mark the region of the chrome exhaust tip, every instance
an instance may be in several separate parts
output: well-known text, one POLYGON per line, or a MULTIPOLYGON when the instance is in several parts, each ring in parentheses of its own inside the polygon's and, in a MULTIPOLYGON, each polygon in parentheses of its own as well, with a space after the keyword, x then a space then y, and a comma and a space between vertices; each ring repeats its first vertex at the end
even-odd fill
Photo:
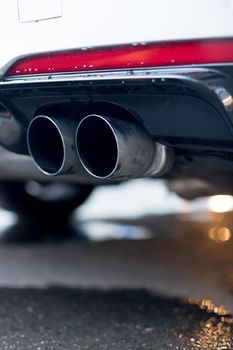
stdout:
POLYGON ((94 115, 88 115, 80 122, 77 129, 76 138, 77 151, 81 162, 85 169, 93 176, 97 178, 107 178, 111 176, 116 168, 118 161, 118 143, 115 134, 114 130, 109 122, 104 118, 100 116, 94 115))
POLYGON ((60 173, 64 166, 65 160, 65 146, 64 139, 60 130, 58 126, 55 121, 51 118, 47 116, 43 115, 39 115, 34 118, 29 125, 28 129, 27 138, 28 150, 36 165, 44 174, 51 175, 56 175, 60 173))
POLYGON ((166 146, 156 143, 143 127, 138 124, 124 120, 105 117, 99 115, 91 114, 82 119, 78 126, 76 134, 76 144, 77 150, 80 160, 86 171, 96 178, 101 179, 107 179, 122 180, 131 178, 159 176, 165 173, 171 167, 172 161, 170 155, 166 146))
POLYGON ((44 115, 39 115, 34 118, 29 125, 27 136, 28 150, 36 165, 43 173, 51 176, 68 174, 73 175, 77 174, 81 176, 84 172, 77 156, 75 148, 75 134, 77 126, 77 122, 69 119, 57 119, 44 115))

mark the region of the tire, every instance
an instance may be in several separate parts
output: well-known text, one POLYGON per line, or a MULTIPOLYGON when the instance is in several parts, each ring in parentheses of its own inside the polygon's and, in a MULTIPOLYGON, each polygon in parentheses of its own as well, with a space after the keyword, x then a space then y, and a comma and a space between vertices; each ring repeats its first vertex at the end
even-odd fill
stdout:
POLYGON ((58 238, 70 236, 73 232, 70 227, 68 220, 72 211, 83 203, 88 197, 93 190, 93 186, 55 183, 42 184, 35 182, 30 182, 0 181, 0 206, 5 209, 15 212, 19 218, 19 223, 15 231, 13 241, 18 240, 25 235, 28 237, 33 237, 36 239, 40 237, 50 236, 58 238), (51 192, 49 196, 48 195, 49 190, 51 192), (16 240, 14 237, 18 236, 16 240))

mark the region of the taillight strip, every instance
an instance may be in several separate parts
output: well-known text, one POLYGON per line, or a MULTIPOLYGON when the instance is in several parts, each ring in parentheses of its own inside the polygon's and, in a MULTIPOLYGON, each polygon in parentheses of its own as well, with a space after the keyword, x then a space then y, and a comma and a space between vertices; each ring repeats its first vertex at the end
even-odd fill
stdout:
POLYGON ((181 41, 139 44, 134 44, 130 45, 81 49, 59 52, 53 52, 44 54, 32 55, 20 58, 9 67, 5 74, 6 77, 15 76, 45 74, 88 71, 102 70, 123 69, 166 66, 170 66, 200 64, 233 63, 233 38, 224 39, 213 39, 189 41, 181 41))

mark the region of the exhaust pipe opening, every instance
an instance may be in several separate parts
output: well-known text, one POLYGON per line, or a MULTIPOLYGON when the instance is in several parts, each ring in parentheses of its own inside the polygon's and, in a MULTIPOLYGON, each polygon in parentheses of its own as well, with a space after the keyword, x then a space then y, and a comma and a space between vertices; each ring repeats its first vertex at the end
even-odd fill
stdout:
POLYGON ((172 152, 165 146, 159 143, 155 142, 151 136, 142 126, 137 123, 115 118, 111 118, 93 114, 87 116, 79 123, 76 134, 76 142, 77 152, 81 162, 85 169, 94 177, 101 179, 106 179, 123 180, 133 178, 151 177, 160 176, 169 170, 173 163, 172 152))
POLYGON ((65 150, 64 141, 61 133, 59 129, 55 123, 52 119, 46 116, 36 116, 31 122, 28 129, 28 146, 29 152, 36 164, 39 169, 44 173, 48 175, 55 175, 59 173, 63 166, 64 162, 64 156, 65 150))
POLYGON ((82 163, 86 170, 91 174, 96 177, 103 178, 110 177, 115 170, 118 162, 118 144, 116 136, 114 131, 112 127, 108 121, 101 116, 93 115, 89 115, 82 120, 79 125, 77 130, 76 139, 76 143, 79 156, 82 163))

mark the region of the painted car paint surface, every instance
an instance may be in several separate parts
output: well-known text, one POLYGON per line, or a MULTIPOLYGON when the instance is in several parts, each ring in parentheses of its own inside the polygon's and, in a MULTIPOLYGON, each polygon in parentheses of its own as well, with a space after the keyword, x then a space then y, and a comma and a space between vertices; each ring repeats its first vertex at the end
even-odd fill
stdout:
POLYGON ((0 2, 1 23, 0 21, 1 45, 0 68, 9 61, 20 55, 36 52, 92 46, 107 45, 112 44, 186 39, 233 36, 233 0, 175 0, 146 0, 142 1, 128 0, 120 0, 116 1, 102 0, 95 1, 87 0, 49 0, 45 1, 33 0, 9 0, 0 2))

